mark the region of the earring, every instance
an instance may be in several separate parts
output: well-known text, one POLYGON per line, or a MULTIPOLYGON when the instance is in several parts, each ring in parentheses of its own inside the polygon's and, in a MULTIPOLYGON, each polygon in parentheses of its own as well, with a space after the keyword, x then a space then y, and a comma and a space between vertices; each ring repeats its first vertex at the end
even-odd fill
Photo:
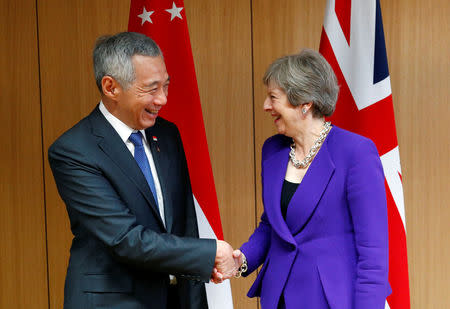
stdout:
POLYGON ((302 108, 302 113, 305 114, 306 114, 307 111, 306 108, 302 108))

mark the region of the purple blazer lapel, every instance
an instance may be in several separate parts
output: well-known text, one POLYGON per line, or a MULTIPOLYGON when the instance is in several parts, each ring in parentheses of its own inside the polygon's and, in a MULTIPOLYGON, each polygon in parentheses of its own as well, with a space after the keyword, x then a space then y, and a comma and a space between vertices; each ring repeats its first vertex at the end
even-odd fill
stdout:
POLYGON ((280 207, 282 186, 284 180, 288 162, 289 147, 286 147, 273 154, 263 162, 263 172, 262 176, 263 194, 263 202, 265 207, 265 211, 273 229, 274 229, 281 238, 295 245, 295 241, 284 220, 281 213, 281 205, 280 207))
POLYGON ((327 144, 327 139, 324 143, 311 164, 308 170, 293 196, 289 204, 287 212, 286 221, 288 227, 291 233, 295 235, 301 231, 307 223, 318 204, 335 170, 335 166, 330 156, 327 144))

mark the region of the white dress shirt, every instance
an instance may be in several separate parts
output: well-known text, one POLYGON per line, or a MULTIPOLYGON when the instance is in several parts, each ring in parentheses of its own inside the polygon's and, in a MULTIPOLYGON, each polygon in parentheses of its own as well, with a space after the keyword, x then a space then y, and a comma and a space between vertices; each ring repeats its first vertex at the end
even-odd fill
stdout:
MULTIPOLYGON (((99 108, 101 112, 119 135, 133 156, 134 156, 134 144, 129 140, 129 136, 134 132, 137 132, 137 130, 131 128, 124 123, 109 112, 104 105, 102 101, 100 101, 99 108)), ((165 226, 164 205, 161 187, 158 177, 157 172, 151 151, 150 152, 149 144, 146 138, 145 130, 140 130, 142 134, 143 138, 143 144, 149 163, 156 190, 158 204, 159 208, 160 216, 165 226)))

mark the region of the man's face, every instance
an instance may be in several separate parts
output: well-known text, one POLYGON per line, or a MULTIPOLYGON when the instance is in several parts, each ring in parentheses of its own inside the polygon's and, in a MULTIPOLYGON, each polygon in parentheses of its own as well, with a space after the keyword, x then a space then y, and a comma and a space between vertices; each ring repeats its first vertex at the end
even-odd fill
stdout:
POLYGON ((117 101, 117 112, 116 117, 135 130, 141 130, 153 126, 158 115, 159 110, 166 104, 168 92, 169 78, 163 58, 159 56, 155 57, 136 55, 132 57, 132 62, 134 66, 135 74, 135 81, 128 89, 123 91, 117 101))

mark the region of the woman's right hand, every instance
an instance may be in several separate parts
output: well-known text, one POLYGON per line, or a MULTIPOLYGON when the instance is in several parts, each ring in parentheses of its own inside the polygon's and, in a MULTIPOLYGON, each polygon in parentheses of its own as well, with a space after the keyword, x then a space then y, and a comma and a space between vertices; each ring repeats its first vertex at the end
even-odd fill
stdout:
POLYGON ((237 249, 233 251, 233 256, 235 263, 236 267, 238 268, 243 264, 244 260, 244 256, 240 250, 238 249, 237 249))

